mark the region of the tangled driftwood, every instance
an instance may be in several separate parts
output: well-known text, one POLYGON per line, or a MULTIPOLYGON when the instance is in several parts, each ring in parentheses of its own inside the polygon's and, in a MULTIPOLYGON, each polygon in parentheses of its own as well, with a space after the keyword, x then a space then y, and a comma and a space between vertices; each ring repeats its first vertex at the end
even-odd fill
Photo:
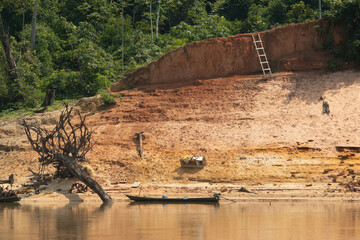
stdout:
POLYGON ((25 132, 32 147, 39 155, 39 162, 44 166, 51 164, 57 169, 57 174, 60 176, 72 175, 78 178, 86 185, 96 193, 97 193, 104 202, 112 202, 111 198, 103 189, 100 185, 85 172, 80 164, 86 160, 85 154, 90 151, 93 145, 91 141, 92 133, 85 124, 86 116, 81 116, 80 112, 73 112, 73 109, 67 106, 61 114, 58 122, 54 129, 50 130, 33 124, 29 124, 24 120, 21 125, 25 128, 25 132), (75 125, 72 121, 74 117, 78 117, 78 121, 75 125))
POLYGON ((86 185, 79 183, 75 183, 73 184, 72 184, 70 188, 69 193, 83 193, 88 191, 88 187, 86 185))

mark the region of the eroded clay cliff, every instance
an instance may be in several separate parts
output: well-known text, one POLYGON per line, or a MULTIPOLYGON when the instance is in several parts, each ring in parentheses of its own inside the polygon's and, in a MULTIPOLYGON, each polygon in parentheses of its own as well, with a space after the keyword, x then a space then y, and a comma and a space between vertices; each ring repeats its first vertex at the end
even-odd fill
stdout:
MULTIPOLYGON (((127 75, 111 87, 112 91, 116 92, 128 85, 141 85, 171 83, 187 82, 199 79, 206 79, 241 74, 261 73, 261 69, 252 38, 252 34, 241 34, 224 38, 218 38, 195 42, 190 43, 180 48, 166 54, 156 61, 127 75)), ((321 45, 322 41, 317 29, 319 26, 324 27, 326 22, 319 20, 310 22, 290 25, 259 33, 262 39, 271 67, 273 71, 307 71, 325 69, 327 65, 327 57, 325 52, 321 50, 321 45)))

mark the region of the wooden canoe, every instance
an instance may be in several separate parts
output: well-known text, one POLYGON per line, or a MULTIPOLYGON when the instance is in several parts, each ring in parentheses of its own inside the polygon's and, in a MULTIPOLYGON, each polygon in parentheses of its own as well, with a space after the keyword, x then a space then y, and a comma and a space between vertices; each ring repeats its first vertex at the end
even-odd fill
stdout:
POLYGON ((186 197, 182 198, 178 198, 158 197, 144 197, 128 195, 124 194, 131 200, 137 202, 149 202, 168 203, 215 203, 219 202, 220 197, 219 194, 215 193, 213 197, 209 197, 201 198, 202 197, 194 198, 188 198, 186 197))
POLYGON ((8 197, 0 197, 0 202, 13 202, 20 201, 21 199, 21 197, 15 196, 12 196, 8 197))

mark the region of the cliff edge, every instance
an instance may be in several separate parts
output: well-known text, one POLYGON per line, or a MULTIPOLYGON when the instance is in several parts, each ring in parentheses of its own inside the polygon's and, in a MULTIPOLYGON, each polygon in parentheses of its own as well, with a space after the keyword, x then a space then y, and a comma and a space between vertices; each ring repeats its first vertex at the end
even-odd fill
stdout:
MULTIPOLYGON (((218 38, 195 42, 190 43, 166 54, 156 61, 151 63, 128 74, 119 81, 111 86, 111 91, 116 92, 128 86, 150 85, 155 84, 190 82, 199 79, 205 79, 235 75, 239 75, 260 73, 261 69, 252 38, 252 34, 241 34, 224 38, 218 38)), ((326 26, 325 20, 317 20, 311 22, 288 25, 259 33, 263 42, 265 50, 273 72, 286 71, 301 71, 322 70, 326 69, 328 61, 328 57, 325 52, 321 50, 322 39, 318 32, 317 28, 326 26)), ((335 44, 339 42, 340 38, 335 36, 335 44)))

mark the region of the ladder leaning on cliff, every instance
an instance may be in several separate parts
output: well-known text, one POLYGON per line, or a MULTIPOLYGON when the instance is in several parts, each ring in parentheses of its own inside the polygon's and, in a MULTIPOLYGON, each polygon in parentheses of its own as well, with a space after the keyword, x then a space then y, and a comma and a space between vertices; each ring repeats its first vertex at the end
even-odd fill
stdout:
POLYGON ((256 35, 251 35, 254 43, 255 47, 260 63, 262 70, 264 75, 268 74, 272 74, 272 72, 266 55, 263 44, 261 38, 259 34, 257 34, 257 38, 256 39, 256 35))

